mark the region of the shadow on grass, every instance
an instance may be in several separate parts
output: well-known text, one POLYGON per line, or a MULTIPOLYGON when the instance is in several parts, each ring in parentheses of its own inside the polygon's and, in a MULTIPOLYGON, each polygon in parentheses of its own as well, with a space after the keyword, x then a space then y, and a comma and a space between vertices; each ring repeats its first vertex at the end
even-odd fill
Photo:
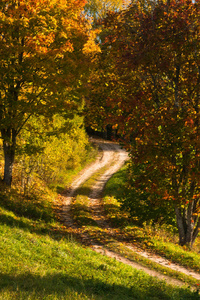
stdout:
POLYGON ((79 225, 84 226, 97 226, 97 224, 91 217, 83 216, 77 216, 75 219, 79 225))
POLYGON ((30 231, 32 228, 32 226, 21 220, 14 219, 16 218, 13 216, 8 215, 4 214, 1 213, 0 216, 0 222, 2 225, 6 225, 8 226, 20 228, 27 229, 30 231))
POLYGON ((131 222, 129 218, 122 213, 117 205, 113 204, 109 204, 105 203, 104 206, 105 212, 109 214, 110 216, 110 220, 113 226, 118 228, 121 227, 123 228, 124 227, 128 225, 130 225, 131 222))
POLYGON ((165 286, 165 284, 159 285, 159 283, 149 286, 142 282, 140 284, 136 278, 137 284, 134 284, 134 276, 132 279, 133 284, 130 284, 130 287, 114 283, 109 283, 105 280, 95 279, 88 275, 88 278, 83 278, 81 274, 77 277, 63 273, 46 275, 42 276, 29 273, 11 276, 7 274, 0 274, 1 281, 0 282, 0 290, 6 291, 6 290, 15 292, 17 297, 17 293, 28 295, 34 294, 34 298, 36 295, 38 299, 45 299, 51 295, 56 295, 56 299, 59 298, 70 299, 68 294, 81 295, 80 299, 87 297, 90 299, 111 299, 122 300, 128 299, 153 300, 171 300, 173 295, 173 299, 190 300, 198 300, 200 296, 196 293, 192 293, 187 289, 180 289, 175 287, 168 290, 165 286))
POLYGON ((91 188, 87 187, 81 187, 75 192, 75 196, 79 196, 77 195, 84 196, 88 196, 90 194, 91 190, 91 188))
POLYGON ((46 222, 52 221, 54 218, 53 210, 52 208, 52 204, 47 201, 38 201, 38 199, 30 198, 25 198, 21 195, 17 193, 13 193, 11 197, 9 196, 11 195, 0 194, 0 205, 1 207, 14 213, 16 216, 20 217, 24 217, 32 220, 36 220, 41 219, 46 222))
POLYGON ((44 235, 42 236, 48 235, 55 240, 59 240, 63 238, 63 236, 64 236, 71 239, 71 235, 64 232, 63 233, 61 229, 60 228, 58 232, 57 229, 53 224, 48 224, 48 227, 44 222, 44 227, 41 226, 41 222, 39 225, 38 223, 38 228, 32 224, 32 220, 30 219, 24 218, 24 220, 15 218, 15 216, 8 215, 1 213, 0 214, 0 224, 5 225, 6 225, 12 228, 16 227, 17 228, 26 230, 30 232, 31 233, 35 233, 39 235, 44 235))
POLYGON ((66 187, 60 186, 59 187, 57 184, 56 189, 57 194, 64 194, 66 190, 66 187))
POLYGON ((77 203, 76 203, 72 206, 71 210, 73 217, 73 219, 75 219, 79 226, 86 226, 88 225, 95 226, 97 225, 95 221, 93 219, 91 215, 88 207, 87 204, 77 203))

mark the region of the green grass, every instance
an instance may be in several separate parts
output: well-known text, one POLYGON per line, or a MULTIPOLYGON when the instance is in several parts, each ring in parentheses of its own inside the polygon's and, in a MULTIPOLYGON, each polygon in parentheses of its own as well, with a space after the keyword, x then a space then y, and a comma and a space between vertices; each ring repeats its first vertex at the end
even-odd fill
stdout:
POLYGON ((93 225, 95 225, 95 223, 91 216, 89 209, 89 199, 88 197, 83 195, 84 196, 77 195, 71 209, 73 216, 74 220, 76 220, 76 222, 82 226, 93 225))
MULTIPOLYGON (((54 200, 56 194, 47 188, 39 181, 28 196, 23 196, 17 188, 7 189, 0 183, 0 300, 53 299, 68 299, 72 300, 83 299, 105 300, 110 299, 163 300, 167 299, 180 300, 196 300, 200 298, 197 292, 192 292, 187 288, 180 288, 168 285, 165 282, 149 276, 142 271, 138 271, 117 261, 98 254, 89 248, 84 247, 79 244, 63 224, 58 221, 55 208, 56 204, 54 200)), ((94 224, 87 223, 91 216, 88 208, 87 197, 82 197, 77 197, 76 210, 80 223, 86 222, 87 227, 92 229, 99 231, 100 237, 104 238, 105 233, 98 228, 95 228, 94 224)))
POLYGON ((162 274, 167 275, 176 279, 178 279, 186 284, 192 286, 196 289, 198 289, 199 281, 191 276, 189 276, 161 265, 148 259, 126 247, 126 245, 119 241, 124 238, 124 232, 119 231, 115 230, 115 236, 111 236, 106 229, 101 228, 96 224, 92 218, 91 214, 88 209, 87 204, 88 200, 84 197, 79 196, 78 202, 79 204, 80 198, 83 208, 79 206, 79 209, 83 209, 81 211, 77 209, 73 209, 75 219, 78 224, 82 228, 82 232, 86 232, 89 237, 94 241, 103 245, 108 249, 142 265, 159 272, 162 274), (87 219, 85 216, 85 207, 87 212, 87 219))
POLYGON ((185 275, 187 274, 182 273, 161 265, 153 261, 148 259, 137 253, 136 253, 128 248, 123 244, 122 243, 112 242, 114 243, 109 243, 109 244, 108 248, 113 251, 131 260, 149 268, 150 269, 155 270, 160 273, 179 280, 190 286, 194 287, 194 289, 198 289, 199 285, 199 281, 191 276, 185 275))
MULTIPOLYGON (((138 246, 138 244, 144 249, 152 252, 154 243, 158 245, 166 247, 166 243, 163 243, 162 238, 164 236, 170 236, 169 230, 173 230, 168 224, 168 233, 166 230, 159 228, 156 229, 151 226, 145 225, 143 228, 133 225, 127 213, 120 210, 120 204, 114 196, 107 196, 103 199, 105 211, 106 211, 109 218, 116 230, 115 236, 110 236, 106 229, 101 228, 96 224, 92 218, 92 214, 89 208, 89 201, 87 195, 89 195, 91 185, 95 182, 93 179, 98 178, 95 174, 92 179, 87 181, 84 185, 84 188, 79 189, 79 192, 83 191, 83 195, 78 195, 74 200, 72 209, 74 218, 77 221, 78 225, 82 227, 82 231, 87 233, 93 241, 100 243, 109 249, 128 258, 133 261, 137 262, 151 269, 153 269, 161 273, 180 280, 197 288, 199 282, 194 278, 158 264, 132 251, 119 241, 122 240, 128 241, 134 243, 138 246), (155 232, 159 232, 156 235, 155 232)), ((119 176, 123 179, 122 175, 124 170, 120 170, 108 183, 109 187, 109 193, 118 191, 117 186, 119 176)), ((168 248, 170 247, 170 243, 174 248, 174 252, 172 248, 168 259, 171 261, 179 261, 170 256, 177 252, 175 248, 182 249, 181 259, 184 251, 184 249, 172 243, 167 242, 168 248)), ((159 247, 155 247, 155 252, 159 254, 159 247)), ((168 257, 161 250, 160 254, 168 257)), ((197 256, 196 265, 200 264, 197 256)), ((182 258, 181 264, 184 265, 182 258)), ((191 263, 189 267, 192 267, 191 263)))
POLYGON ((169 225, 165 225, 159 226, 160 225, 152 226, 153 225, 140 224, 143 226, 137 226, 137 220, 131 219, 128 213, 120 209, 120 203, 116 198, 120 199, 125 191, 123 187, 126 180, 125 173, 125 168, 117 173, 111 178, 106 186, 103 199, 105 210, 109 218, 114 226, 118 226, 123 234, 125 235, 127 240, 135 243, 144 249, 148 249, 157 253, 164 256, 172 261, 193 269, 198 272, 200 272, 200 257, 199 252, 200 239, 198 236, 193 251, 185 247, 182 247, 177 244, 178 240, 178 236, 173 232, 176 232, 176 229, 169 225), (118 179, 121 184, 118 186, 118 179))
MULTIPOLYGON (((95 253, 89 249, 85 249, 73 241, 70 241, 65 235, 60 239, 56 239, 38 232, 36 233, 30 231, 19 226, 10 225, 6 225, 1 220, 0 227, 0 254, 1 258, 0 263, 0 299, 102 299, 198 299, 197 294, 193 293, 186 289, 182 289, 168 286, 163 282, 161 282, 129 267, 95 253)), ((0 210, 5 216, 15 218, 14 214, 4 210, 0 210)))
MULTIPOLYGON (((133 243, 145 250, 152 251, 168 259, 172 262, 178 263, 184 266, 192 269, 200 273, 200 254, 196 251, 191 250, 186 247, 182 247, 177 244, 178 238, 175 238, 170 232, 171 229, 170 226, 164 225, 160 227, 158 225, 157 227, 149 225, 150 226, 145 225, 141 227, 133 224, 134 219, 130 221, 128 215, 120 210, 120 206, 116 199, 111 197, 104 197, 104 203, 105 209, 110 220, 113 225, 119 227, 121 234, 123 234, 126 241, 133 243), (169 230, 167 231, 167 226, 169 230)), ((197 239, 197 243, 200 241, 197 239)))
POLYGON ((23 299, 99 299, 146 299, 163 299, 198 299, 198 294, 192 292, 186 288, 173 287, 147 275, 143 272, 135 270, 116 261, 96 253, 89 248, 84 248, 71 238, 63 224, 58 222, 53 210, 54 206, 51 200, 51 194, 37 198, 37 193, 33 196, 30 205, 29 200, 21 196, 15 191, 10 191, 9 195, 4 193, 1 188, 0 213, 0 299, 4 300, 23 299), (20 211, 19 205, 14 206, 19 202, 18 196, 22 202, 20 206, 24 208, 20 211), (40 212, 38 219, 33 211, 33 208, 40 212))
POLYGON ((85 196, 89 196, 91 189, 91 187, 95 184, 97 179, 101 177, 100 176, 104 174, 104 173, 108 168, 108 166, 105 166, 101 168, 96 172, 87 180, 82 184, 82 186, 77 189, 76 194, 77 195, 85 196))
POLYGON ((55 181, 49 185, 52 190, 58 192, 56 193, 61 193, 65 191, 66 189, 66 187, 70 186, 70 185, 73 180, 81 170, 89 164, 90 164, 95 161, 98 155, 98 149, 95 145, 91 145, 93 146, 90 146, 84 160, 78 167, 74 168, 68 168, 67 171, 66 171, 65 167, 60 174, 60 178, 55 181))

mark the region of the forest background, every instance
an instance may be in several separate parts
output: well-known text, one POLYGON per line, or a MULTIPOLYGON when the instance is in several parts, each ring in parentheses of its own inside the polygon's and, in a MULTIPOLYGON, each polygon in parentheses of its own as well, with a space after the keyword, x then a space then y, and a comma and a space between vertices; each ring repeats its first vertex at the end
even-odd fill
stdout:
POLYGON ((1 154, 2 190, 9 191, 11 186, 27 197, 31 197, 39 188, 42 192, 45 186, 56 188, 65 184, 68 176, 76 171, 88 161, 92 149, 85 131, 85 126, 96 130, 104 128, 109 125, 115 131, 130 154, 130 161, 127 177, 127 194, 124 198, 123 205, 133 217, 142 212, 142 221, 165 222, 175 222, 179 232, 179 244, 192 246, 198 234, 200 223, 200 207, 199 100, 200 66, 199 1, 136 1, 131 4, 123 1, 63 1, 33 1, 0 1, 1 12, 0 27, 1 38, 0 61, 0 122, 2 150, 1 154), (145 212, 147 207, 153 207, 148 216, 145 212))

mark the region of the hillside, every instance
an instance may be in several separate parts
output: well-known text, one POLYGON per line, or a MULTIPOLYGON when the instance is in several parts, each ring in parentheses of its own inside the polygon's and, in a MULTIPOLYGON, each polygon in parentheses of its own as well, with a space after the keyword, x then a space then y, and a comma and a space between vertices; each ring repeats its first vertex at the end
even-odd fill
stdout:
MULTIPOLYGON (((90 241, 102 244, 105 240, 112 246, 111 239, 106 239, 103 231, 87 209, 83 210, 83 204, 75 207, 75 202, 70 209, 71 213, 74 217, 73 225, 69 226, 58 220, 62 201, 66 196, 62 194, 53 201, 53 197, 47 191, 39 199, 20 197, 14 189, 6 193, 1 192, 0 221, 0 254, 1 258, 0 269, 0 299, 115 299, 199 299, 198 292, 187 288, 188 283, 181 287, 167 284, 164 280, 160 280, 130 266, 119 262, 115 259, 97 253, 92 249, 88 239, 85 240, 85 245, 80 245, 81 237, 90 235, 90 241), (83 218, 78 217, 78 210, 83 218), (83 221, 87 222, 81 225, 83 221)), ((102 169, 90 176, 90 180, 94 180, 106 173, 108 178, 108 166, 104 165, 102 169)), ((85 193, 85 199, 87 198, 86 194, 90 189, 86 181, 82 188, 85 193)), ((102 151, 99 160, 104 161, 102 151)), ((112 167, 112 158, 109 163, 112 167)), ((107 153, 113 152, 107 149, 107 153)), ((115 246, 115 250, 120 249, 115 246)))

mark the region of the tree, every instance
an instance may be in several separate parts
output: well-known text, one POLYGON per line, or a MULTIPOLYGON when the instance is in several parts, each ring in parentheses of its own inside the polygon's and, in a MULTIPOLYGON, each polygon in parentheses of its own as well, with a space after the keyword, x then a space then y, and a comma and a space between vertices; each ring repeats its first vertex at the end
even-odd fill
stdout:
POLYGON ((17 136, 31 115, 45 115, 47 118, 56 112, 64 113, 77 105, 80 98, 75 92, 80 85, 87 68, 88 60, 87 54, 96 47, 92 40, 93 36, 88 23, 82 13, 85 2, 84 0, 72 0, 68 1, 56 0, 12 0, 7 1, 0 1, 0 41, 1 45, 0 52, 0 127, 1 137, 3 141, 3 148, 5 161, 3 181, 8 185, 11 185, 16 143, 17 136))
POLYGON ((15 167, 15 173, 13 177, 13 183, 19 186, 19 182, 21 182, 21 190, 25 196, 34 189, 35 185, 39 177, 44 182, 52 187, 58 184, 66 184, 69 175, 68 173, 77 169, 87 160, 90 148, 89 142, 83 124, 83 118, 78 115, 74 115, 74 118, 67 119, 62 116, 57 114, 47 123, 43 116, 37 117, 32 116, 25 125, 18 136, 18 142, 16 150, 15 167))
POLYGON ((86 114, 85 123, 86 127, 96 131, 97 130, 104 134, 106 131, 107 123, 105 126, 104 121, 108 113, 105 101, 107 97, 107 84, 104 79, 105 74, 104 69, 108 63, 108 67, 111 63, 111 58, 108 53, 109 53, 108 47, 104 45, 108 39, 109 33, 109 29, 105 26, 103 26, 103 21, 108 15, 108 19, 117 12, 120 12, 124 9, 130 4, 131 0, 106 0, 102 1, 96 0, 89 0, 85 6, 85 10, 87 15, 92 18, 93 22, 93 27, 99 29, 97 41, 102 52, 98 52, 93 62, 93 66, 90 71, 90 75, 89 79, 87 83, 87 90, 88 92, 85 98, 85 116, 86 114), (105 60, 107 56, 108 60, 105 60))
POLYGON ((102 0, 104 1, 98 0, 88 0, 85 6, 85 12, 93 18, 95 23, 99 20, 106 17, 107 13, 110 11, 116 11, 121 10, 127 6, 130 2, 129 0, 102 0))
POLYGON ((116 123, 124 139, 132 160, 132 165, 140 167, 140 172, 134 173, 130 183, 139 191, 155 206, 159 206, 164 201, 168 201, 175 212, 180 244, 192 246, 200 228, 200 151, 199 131, 200 65, 200 26, 199 21, 200 3, 191 1, 171 1, 148 2, 136 1, 126 11, 108 16, 104 23, 108 33, 104 45, 106 56, 102 56, 102 65, 104 69, 104 82, 107 86, 107 101, 105 105, 108 112, 106 121, 115 125, 116 123))

